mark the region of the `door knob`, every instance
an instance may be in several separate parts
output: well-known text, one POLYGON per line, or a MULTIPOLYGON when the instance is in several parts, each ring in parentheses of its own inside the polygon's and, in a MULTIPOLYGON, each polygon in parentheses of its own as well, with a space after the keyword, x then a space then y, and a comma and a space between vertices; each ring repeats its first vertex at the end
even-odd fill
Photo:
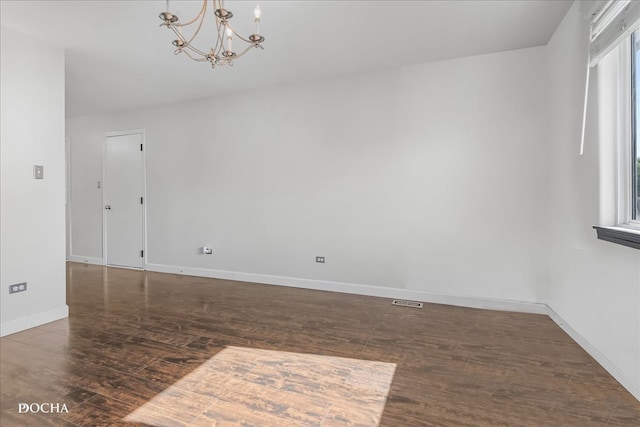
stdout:
POLYGON ((106 205, 105 208, 105 210, 111 210, 111 205, 106 205))

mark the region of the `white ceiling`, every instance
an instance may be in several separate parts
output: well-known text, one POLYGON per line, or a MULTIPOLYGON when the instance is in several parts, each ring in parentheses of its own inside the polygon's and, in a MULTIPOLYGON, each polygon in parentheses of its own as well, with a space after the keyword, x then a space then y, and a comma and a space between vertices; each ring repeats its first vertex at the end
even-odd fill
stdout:
MULTIPOLYGON (((541 0, 355 1, 286 1, 260 0, 262 15, 261 32, 265 37, 264 50, 254 49, 232 66, 213 69, 206 63, 196 63, 183 56, 173 56, 173 33, 160 26, 159 12, 165 9, 165 0, 125 1, 12 1, 0 0, 0 24, 46 42, 66 49, 66 107, 67 117, 163 104, 289 82, 297 82, 347 74, 374 72, 385 68, 542 45, 547 43, 572 3, 568 0, 541 0)), ((226 8, 234 12, 234 26, 244 34, 253 33, 253 10, 257 0, 226 0, 226 8)), ((184 20, 195 15, 202 1, 171 1, 170 9, 184 20)), ((210 48, 209 37, 201 32, 196 45, 205 51, 210 48)))

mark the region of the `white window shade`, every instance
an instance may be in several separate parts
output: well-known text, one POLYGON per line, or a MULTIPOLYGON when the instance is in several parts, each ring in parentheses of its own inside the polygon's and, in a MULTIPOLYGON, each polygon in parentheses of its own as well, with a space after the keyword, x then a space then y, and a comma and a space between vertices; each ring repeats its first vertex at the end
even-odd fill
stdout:
POLYGON ((640 27, 640 1, 636 0, 609 0, 597 2, 592 10, 591 17, 591 29, 589 49, 590 61, 589 66, 594 66, 622 41, 622 40, 640 27))
POLYGON ((584 151, 584 147, 590 73, 590 68, 594 66, 610 52, 615 48, 627 37, 640 28, 640 0, 599 0, 591 10, 590 17, 589 56, 586 72, 582 127, 580 143, 580 156, 584 151))

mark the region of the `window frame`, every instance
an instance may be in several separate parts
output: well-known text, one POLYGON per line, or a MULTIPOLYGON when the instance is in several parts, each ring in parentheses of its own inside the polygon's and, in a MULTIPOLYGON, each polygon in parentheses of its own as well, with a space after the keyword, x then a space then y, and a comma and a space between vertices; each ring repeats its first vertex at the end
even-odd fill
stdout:
MULTIPOLYGON (((639 200, 640 194, 637 161, 637 152, 639 134, 638 129, 640 118, 640 113, 638 103, 640 99, 638 92, 640 88, 636 85, 640 71, 637 67, 638 53, 636 47, 640 41, 640 29, 631 34, 630 39, 630 48, 631 74, 630 78, 631 100, 631 115, 630 119, 631 135, 631 140, 628 146, 628 156, 626 163, 628 168, 626 176, 628 180, 627 184, 629 200, 627 209, 629 216, 626 222, 631 224, 635 228, 640 228, 640 211, 639 200)), ((624 162, 624 155, 618 157, 624 162)))
POLYGON ((599 239, 634 248, 640 249, 640 212, 636 212, 634 219, 633 203, 640 189, 634 187, 633 180, 635 176, 634 168, 636 160, 635 156, 636 138, 640 138, 640 135, 636 135, 636 114, 640 112, 636 110, 640 95, 640 87, 635 87, 635 73, 640 73, 640 69, 635 70, 635 41, 640 35, 640 29, 623 40, 618 47, 617 76, 617 85, 615 99, 617 137, 615 154, 616 158, 615 219, 616 224, 612 226, 599 225, 593 227, 596 231, 599 239))

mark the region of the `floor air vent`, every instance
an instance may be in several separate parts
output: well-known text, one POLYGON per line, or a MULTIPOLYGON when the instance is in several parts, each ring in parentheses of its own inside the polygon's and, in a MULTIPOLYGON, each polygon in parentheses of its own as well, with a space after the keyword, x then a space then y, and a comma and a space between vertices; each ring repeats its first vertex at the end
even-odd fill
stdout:
POLYGON ((405 300, 397 300, 397 299, 392 301, 392 305, 396 305, 400 306, 416 308, 423 308, 423 304, 424 303, 420 302, 405 300))

